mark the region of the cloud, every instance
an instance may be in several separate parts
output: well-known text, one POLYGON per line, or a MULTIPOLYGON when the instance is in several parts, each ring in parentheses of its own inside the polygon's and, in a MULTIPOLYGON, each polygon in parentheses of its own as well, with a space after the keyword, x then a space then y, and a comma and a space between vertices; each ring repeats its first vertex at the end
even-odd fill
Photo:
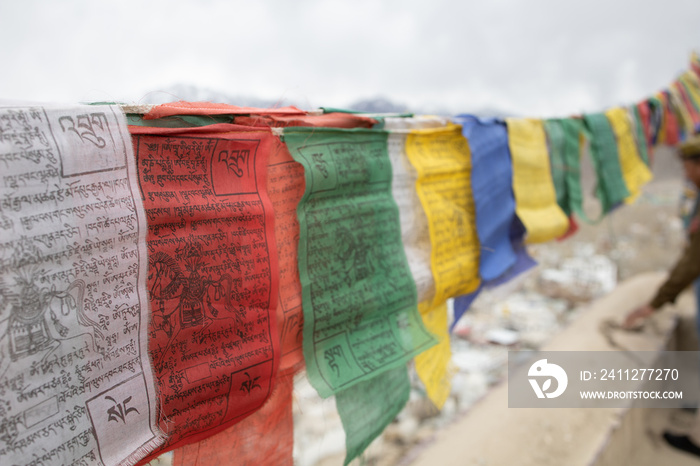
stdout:
POLYGON ((562 115, 597 110, 643 98, 666 85, 686 66, 690 51, 700 47, 700 30, 695 26, 700 15, 700 2, 693 0, 668 0, 662 4, 651 0, 590 0, 584 3, 547 0, 443 1, 302 0, 298 1, 149 1, 91 2, 87 0, 54 2, 27 0, 0 5, 0 17, 4 18, 0 39, 7 44, 0 81, 0 98, 74 101, 97 100, 139 100, 147 94, 179 83, 271 100, 285 98, 315 106, 343 106, 363 98, 382 96, 418 109, 439 108, 453 112, 478 111, 485 108, 532 116, 562 115))

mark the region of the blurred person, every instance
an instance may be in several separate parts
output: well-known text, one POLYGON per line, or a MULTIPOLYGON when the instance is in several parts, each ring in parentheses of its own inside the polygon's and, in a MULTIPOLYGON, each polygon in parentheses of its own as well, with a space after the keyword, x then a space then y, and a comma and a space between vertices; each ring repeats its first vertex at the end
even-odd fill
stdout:
MULTIPOLYGON (((651 302, 634 310, 627 315, 622 326, 629 329, 636 327, 665 304, 674 302, 678 295, 693 282, 696 296, 697 312, 700 313, 700 211, 698 198, 695 203, 693 211, 687 224, 688 243, 681 256, 674 266, 665 282, 660 286, 651 302)), ((682 160, 686 178, 700 190, 700 136, 691 137, 679 147, 679 154, 682 160)), ((696 415, 694 426, 687 435, 676 435, 669 432, 664 432, 663 436, 667 443, 676 448, 700 457, 700 409, 696 415)), ((700 317, 696 313, 696 325, 700 337, 700 317)))
MULTIPOLYGON (((700 210, 700 188, 688 179, 686 179, 679 207, 680 216, 682 220, 685 231, 689 234, 689 228, 693 219, 698 213, 700 210)), ((700 341, 700 278, 697 278, 693 284, 696 297, 698 313, 699 318, 696 321, 696 328, 698 337, 700 341)))

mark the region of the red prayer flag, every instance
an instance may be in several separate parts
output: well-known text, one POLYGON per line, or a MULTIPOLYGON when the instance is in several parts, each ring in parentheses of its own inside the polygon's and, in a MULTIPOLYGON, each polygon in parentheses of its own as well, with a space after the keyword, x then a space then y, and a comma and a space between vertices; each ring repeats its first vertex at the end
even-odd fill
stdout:
POLYGON ((243 115, 247 114, 286 115, 304 115, 307 113, 293 106, 266 109, 250 107, 242 107, 226 104, 206 102, 194 102, 178 101, 164 104, 153 107, 148 113, 143 116, 144 120, 149 120, 167 117, 177 115, 243 115))
POLYGON ((642 126, 643 131, 646 141, 648 149, 651 151, 653 147, 653 140, 651 131, 650 118, 650 110, 647 102, 644 101, 637 104, 636 106, 639 113, 640 119, 642 126))
POLYGON ((300 116, 296 115, 267 115, 236 117, 235 123, 244 125, 255 126, 288 127, 297 126, 331 127, 338 128, 371 128, 378 122, 375 119, 363 116, 345 113, 330 113, 319 115, 304 115, 300 116))
POLYGON ((268 166, 268 191, 275 213, 275 233, 279 258, 280 281, 279 300, 277 307, 277 315, 280 326, 281 353, 282 355, 281 368, 300 368, 304 362, 302 348, 303 322, 301 291, 298 268, 299 223, 297 217, 297 206, 305 190, 305 180, 303 166, 294 160, 284 144, 278 138, 274 138, 268 166))
POLYGON ((567 231, 561 236, 557 238, 557 241, 563 241, 573 236, 579 229, 578 223, 576 221, 574 216, 570 214, 569 219, 569 227, 567 231))
MULTIPOLYGON (((176 449, 174 453, 175 466, 228 463, 234 457, 236 464, 260 464, 260 458, 265 458, 268 464, 292 464, 293 424, 291 413, 291 395, 292 377, 304 364, 302 351, 303 319, 298 263, 299 226, 297 216, 297 206, 305 191, 304 167, 293 159, 284 143, 274 137, 267 168, 267 190, 274 209, 275 221, 275 233, 279 265, 279 295, 277 314, 281 355, 279 379, 275 383, 275 391, 264 407, 240 423, 208 439, 176 449)), ((346 114, 327 114, 318 116, 282 117, 269 115, 237 117, 234 122, 258 127, 279 126, 306 126, 369 127, 376 123, 374 119, 346 114)))
POLYGON ((148 222, 147 246, 149 253, 148 285, 152 311, 149 333, 149 345, 160 402, 160 426, 168 436, 166 445, 147 460, 171 449, 206 438, 240 421, 261 407, 271 392, 279 361, 279 343, 277 330, 278 270, 272 205, 266 190, 267 164, 274 138, 269 130, 224 124, 183 129, 131 127, 140 187, 148 222))
POLYGON ((691 118, 694 132, 700 128, 700 115, 695 107, 692 102, 684 85, 680 81, 676 80, 672 85, 677 89, 682 101, 682 103, 691 118))
POLYGON ((190 444, 174 451, 172 466, 201 466, 235 464, 241 466, 259 466, 264 464, 279 466, 293 466, 293 423, 292 406, 293 370, 281 371, 272 394, 264 406, 253 415, 221 432, 195 444, 190 444))
POLYGON ((662 104, 663 112, 663 116, 665 123, 664 127, 666 131, 664 137, 664 142, 670 146, 675 146, 680 140, 679 132, 680 130, 678 121, 674 111, 671 107, 670 100, 666 90, 657 94, 657 96, 662 104))

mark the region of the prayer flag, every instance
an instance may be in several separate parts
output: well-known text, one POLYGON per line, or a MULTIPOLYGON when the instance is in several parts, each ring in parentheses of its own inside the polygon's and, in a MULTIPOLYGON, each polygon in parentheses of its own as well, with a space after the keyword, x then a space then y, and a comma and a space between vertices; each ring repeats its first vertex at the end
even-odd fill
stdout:
POLYGON ((166 450, 204 439, 240 421, 261 407, 271 393, 279 362, 279 347, 276 313, 279 274, 274 229, 273 209, 266 189, 267 167, 273 137, 269 129, 220 124, 200 128, 178 129, 131 127, 140 189, 148 220, 149 275, 148 282, 152 314, 149 335, 149 346, 158 387, 161 426, 168 436, 166 450))
POLYGON ((649 110, 649 118, 651 137, 651 145, 655 146, 664 142, 664 135, 665 131, 662 105, 660 100, 652 96, 646 100, 649 110))
MULTIPOLYGON (((210 438, 176 449, 174 453, 174 465, 229 463, 234 457, 236 464, 259 464, 261 457, 271 464, 292 464, 293 424, 291 412, 293 375, 303 366, 302 340, 303 318, 301 303, 301 287, 298 271, 298 251, 299 229, 296 210, 305 189, 304 167, 292 158, 286 146, 278 137, 274 137, 267 167, 267 190, 274 210, 275 230, 279 269, 279 296, 277 311, 281 357, 279 374, 272 395, 263 407, 241 422, 210 438)), ((334 114, 315 116, 288 116, 260 115, 235 117, 234 123, 261 127, 310 126, 336 125, 340 127, 371 126, 375 120, 351 115, 334 114)))
POLYGON ((428 220, 416 189, 419 174, 409 161, 406 151, 406 143, 411 129, 434 127, 441 128, 447 126, 447 121, 436 117, 420 117, 416 118, 386 118, 385 129, 390 130, 388 142, 389 146, 389 156, 392 163, 393 172, 392 193, 399 207, 402 237, 409 264, 418 292, 419 312, 428 331, 438 337, 438 344, 416 356, 415 361, 417 374, 425 386, 428 397, 439 409, 443 406, 449 394, 451 386, 451 374, 448 370, 451 357, 450 344, 447 323, 447 309, 444 303, 433 307, 433 300, 435 293, 435 282, 431 272, 431 246, 428 220))
POLYGON ((590 142, 590 154, 597 177, 596 195, 602 204, 602 215, 606 214, 630 196, 630 193, 623 178, 615 135, 608 119, 603 113, 584 115, 585 128, 590 142))
POLYGON ((402 244, 398 210, 391 194, 391 165, 387 153, 387 132, 359 129, 298 128, 284 128, 284 140, 294 158, 304 166, 307 190, 298 207, 300 229, 299 250, 299 268, 304 316, 304 350, 309 380, 323 398, 391 369, 404 366, 408 360, 436 343, 425 329, 417 310, 416 291, 402 244))
POLYGON ((336 393, 336 403, 346 433, 347 463, 362 452, 404 406, 410 390, 406 362, 435 344, 435 338, 425 329, 417 308, 416 290, 402 244, 398 210, 391 193, 392 170, 387 151, 387 132, 362 129, 298 128, 284 128, 284 139, 293 157, 305 167, 306 191, 297 209, 300 227, 299 264, 305 325, 303 344, 309 380, 323 398, 336 393))
POLYGON ((552 168, 554 178, 559 178, 560 182, 556 186, 561 209, 569 216, 574 213, 589 223, 591 223, 583 209, 583 195, 581 185, 581 169, 580 165, 581 153, 581 143, 583 131, 583 123, 581 119, 569 118, 565 119, 552 119, 544 121, 551 158, 556 161, 552 168), (563 190, 565 194, 559 194, 559 190, 563 190))
POLYGON ((454 119, 463 126, 462 132, 468 141, 472 158, 472 169, 471 178, 476 214, 476 225, 480 246, 480 258, 479 271, 483 284, 475 291, 455 298, 453 327, 470 306, 481 290, 503 284, 534 265, 523 245, 524 228, 514 235, 513 226, 520 223, 515 212, 515 201, 513 196, 511 159, 505 122, 495 119, 487 119, 466 115, 460 115, 454 119))
POLYGON ((305 115, 305 112, 294 107, 269 108, 265 109, 250 107, 240 107, 226 104, 206 102, 193 102, 179 101, 164 104, 153 107, 149 112, 144 115, 144 120, 154 120, 177 115, 199 115, 203 116, 224 115, 245 115, 249 114, 260 115, 305 115))
POLYGON ((553 184, 544 128, 542 120, 508 118, 507 123, 510 149, 512 157, 513 169, 513 187, 516 203, 516 211, 527 231, 526 242, 531 243, 545 242, 561 236, 568 230, 569 226, 568 218, 556 203, 556 194, 553 184))
POLYGON ((438 338, 438 344, 416 356, 415 361, 416 372, 423 383, 428 397, 438 409, 442 409, 450 394, 452 385, 452 378, 454 371, 451 361, 452 357, 448 324, 447 302, 440 304, 435 307, 431 307, 432 302, 424 301, 418 306, 426 328, 438 338))
POLYGON ((0 437, 0 464, 135 464, 164 441, 156 417, 156 397, 147 346, 148 296, 146 289, 147 258, 145 245, 146 221, 134 169, 134 159, 124 115, 117 106, 66 106, 0 107, 0 158, 3 162, 0 211, 0 307, 4 311, 0 323, 0 437))
POLYGON ((641 192, 642 187, 651 180, 652 175, 649 169, 640 157, 631 127, 629 117, 627 110, 621 107, 617 107, 604 112, 610 123, 616 139, 622 174, 627 188, 630 194, 624 201, 630 203, 634 202, 641 192))
POLYGON ((633 105, 628 110, 630 116, 630 120, 633 127, 633 133, 640 156, 646 165, 649 167, 651 166, 651 153, 652 149, 649 145, 647 134, 648 128, 645 124, 642 118, 639 105, 633 105))
POLYGON ((172 466, 202 466, 234 464, 238 466, 257 466, 264 464, 279 466, 293 466, 293 430, 294 422, 292 413, 293 369, 280 370, 270 399, 252 415, 215 435, 177 449, 173 453, 172 466))
POLYGON ((471 187, 471 161, 468 143, 461 133, 461 126, 451 125, 445 128, 417 129, 409 133, 406 143, 406 154, 418 173, 416 188, 427 217, 431 240, 431 266, 435 282, 435 295, 433 301, 433 307, 445 302, 449 298, 472 292, 478 287, 479 242, 476 230, 474 202, 471 187))
POLYGON ((391 369, 380 375, 370 379, 363 380, 355 386, 339 392, 336 396, 336 403, 346 436, 346 456, 344 462, 344 466, 348 465, 353 459, 361 455, 373 440, 377 438, 396 417, 408 401, 410 393, 410 382, 406 366, 391 369))
POLYGON ((509 236, 510 227, 515 213, 515 202, 512 189, 512 168, 508 144, 507 130, 504 122, 493 119, 483 119, 467 115, 462 115, 455 118, 455 122, 462 125, 462 133, 468 142, 472 159, 471 182, 475 207, 476 227, 480 246, 479 255, 479 274, 483 280, 490 281, 500 276, 514 264, 516 259, 509 236))
POLYGON ((686 71, 678 78, 686 90, 689 99, 696 111, 700 113, 700 78, 696 74, 691 71, 686 71))
POLYGON ((663 113, 663 138, 661 142, 671 146, 674 146, 680 142, 680 129, 678 121, 670 102, 668 91, 664 91, 656 94, 657 97, 661 105, 661 110, 663 113))
POLYGON ((679 104, 684 110, 690 120, 687 132, 688 135, 694 135, 700 128, 700 115, 696 104, 692 99, 690 92, 690 88, 680 79, 672 84, 672 88, 676 91, 679 99, 679 104))
MULTIPOLYGON (((431 246, 428 220, 416 189, 416 184, 418 177, 417 171, 410 162, 406 153, 406 140, 411 129, 418 126, 416 119, 408 118, 386 118, 384 127, 389 131, 388 140, 388 153, 392 166, 392 194, 399 210, 402 240, 410 269, 416 286, 418 303, 433 299, 435 292, 435 284, 431 269, 431 246)), ((445 122, 425 118, 421 123, 426 127, 439 125, 444 126, 445 122)))

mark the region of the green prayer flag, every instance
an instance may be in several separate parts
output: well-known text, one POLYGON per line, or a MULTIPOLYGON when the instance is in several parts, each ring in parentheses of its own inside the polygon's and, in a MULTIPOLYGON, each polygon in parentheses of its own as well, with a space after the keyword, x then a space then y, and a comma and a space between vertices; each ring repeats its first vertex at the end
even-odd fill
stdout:
POLYGON ((584 129, 582 120, 570 118, 563 119, 552 119, 544 121, 552 162, 552 172, 556 190, 558 203, 567 215, 574 213, 588 224, 598 221, 589 219, 583 208, 583 196, 581 184, 581 167, 580 163, 581 151, 580 136, 584 129))
POLYGON ((403 366, 389 371, 373 379, 361 383, 336 395, 336 403, 346 436, 346 452, 345 465, 361 454, 369 445, 393 420, 404 407, 409 398, 410 386, 407 368, 403 366))
POLYGON ((221 123, 233 123, 233 117, 229 115, 186 115, 172 116, 155 119, 145 120, 141 114, 126 114, 128 124, 134 126, 140 126, 166 128, 185 128, 206 126, 221 123))
POLYGON ((425 328, 418 312, 416 288, 407 262, 401 236, 398 209, 391 192, 392 170, 387 150, 387 132, 367 129, 340 129, 295 127, 284 129, 284 139, 292 155, 305 169, 306 191, 297 208, 300 227, 299 250, 299 269, 304 317, 304 335, 303 346, 309 380, 323 398, 387 371, 404 365, 410 359, 435 344, 436 340, 425 328))
POLYGON ((650 166, 647 143, 639 110, 637 106, 632 106, 631 111, 634 117, 635 139, 640 156, 646 165, 650 166))
POLYGON ((564 159, 564 153, 566 149, 566 141, 563 128, 559 120, 545 120, 544 125, 547 136, 548 144, 549 148, 550 162, 553 184, 555 189, 557 203, 567 216, 571 215, 571 211, 566 181, 567 171, 568 168, 564 159))
POLYGON ((584 115, 585 126, 590 142, 590 152, 597 179, 596 195, 601 202, 604 214, 608 213, 613 207, 622 202, 630 195, 624 180, 621 169, 615 136, 608 120, 604 113, 596 113, 584 115))

